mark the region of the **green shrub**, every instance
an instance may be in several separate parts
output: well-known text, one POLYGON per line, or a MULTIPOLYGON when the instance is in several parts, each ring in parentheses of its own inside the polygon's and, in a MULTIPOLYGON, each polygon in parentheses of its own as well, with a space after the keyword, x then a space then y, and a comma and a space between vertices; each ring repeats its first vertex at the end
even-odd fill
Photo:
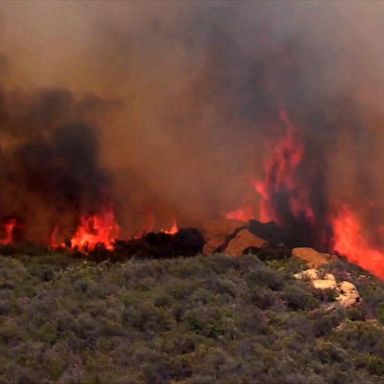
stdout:
POLYGON ((281 297, 285 302, 287 306, 290 310, 310 310, 315 308, 319 305, 317 301, 312 294, 305 289, 297 285, 289 285, 281 292, 281 297))
POLYGON ((282 275, 278 272, 264 266, 260 266, 258 269, 250 273, 247 277, 247 282, 250 287, 260 286, 267 287, 273 290, 281 290, 284 285, 284 280, 282 275))
POLYGON ((176 334, 163 340, 161 343, 160 347, 162 351, 176 356, 185 354, 189 354, 195 351, 197 347, 199 340, 198 338, 191 334, 179 334, 181 335, 176 334))
POLYGON ((275 304, 276 300, 275 294, 271 290, 257 287, 257 288, 251 290, 249 294, 248 299, 251 304, 253 304, 262 310, 265 310, 271 307, 275 304))
POLYGON ((344 320, 345 316, 345 312, 342 309, 338 310, 334 310, 327 312, 320 311, 316 311, 309 317, 311 318, 314 331, 316 337, 321 337, 329 334, 344 320))
POLYGON ((73 259, 68 254, 49 253, 32 257, 22 255, 0 258, 0 383, 82 383, 86 384, 123 383, 137 384, 148 383, 250 383, 361 384, 381 384, 383 379, 384 339, 383 325, 375 317, 381 320, 383 297, 382 284, 372 278, 339 266, 338 274, 356 284, 363 298, 362 303, 346 310, 327 305, 332 298, 332 292, 319 293, 307 284, 293 278, 292 271, 300 267, 292 259, 263 262, 253 255, 237 258, 221 255, 211 257, 177 258, 170 260, 132 260, 121 262, 97 262, 81 259, 73 259))
POLYGON ((164 312, 153 305, 148 303, 143 303, 139 305, 126 305, 122 313, 121 319, 124 326, 130 326, 136 329, 141 332, 148 331, 163 332, 171 329, 172 323, 171 318, 168 313, 164 312))
POLYGON ((2 300, 0 302, 0 316, 4 316, 8 315, 11 311, 11 308, 9 303, 6 302, 8 301, 2 300))
POLYGON ((378 305, 377 312, 377 317, 379 321, 383 324, 384 324, 384 303, 382 303, 378 305))
POLYGON ((188 330, 200 335, 210 338, 214 338, 215 339, 224 336, 231 338, 235 335, 236 331, 233 319, 224 311, 208 308, 203 311, 200 309, 196 309, 186 310, 183 320, 188 330))
POLYGON ((331 288, 326 288, 328 289, 314 289, 314 296, 318 299, 325 302, 332 302, 336 301, 336 300, 339 295, 339 294, 336 290, 331 288))
POLYGON ((345 324, 346 325, 339 330, 333 331, 332 339, 337 342, 346 349, 354 349, 381 357, 384 357, 384 329, 379 327, 374 322, 349 322, 345 324))
POLYGON ((332 343, 321 340, 316 344, 314 351, 314 356, 323 364, 345 363, 348 367, 352 367, 352 362, 350 361, 350 357, 346 351, 338 346, 332 343))
POLYGON ((367 370, 370 374, 375 375, 382 377, 384 377, 384 358, 376 355, 366 353, 359 356, 356 363, 358 368, 363 368, 367 370))

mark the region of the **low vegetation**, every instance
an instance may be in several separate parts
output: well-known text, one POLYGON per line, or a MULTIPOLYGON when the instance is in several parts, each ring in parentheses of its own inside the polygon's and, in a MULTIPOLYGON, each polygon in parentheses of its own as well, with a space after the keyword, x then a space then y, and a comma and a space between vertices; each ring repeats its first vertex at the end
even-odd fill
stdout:
POLYGON ((253 255, 236 258, 221 255, 151 260, 105 261, 98 263, 83 259, 76 259, 67 254, 47 252, 43 254, 0 256, 0 383, 40 384, 49 383, 151 384, 172 383, 198 384, 221 383, 324 384, 384 383, 384 285, 360 270, 341 261, 326 267, 341 278, 355 283, 362 297, 361 305, 349 309, 328 309, 336 295, 315 291, 308 282, 295 280, 292 275, 304 266, 292 259, 263 262, 253 255))

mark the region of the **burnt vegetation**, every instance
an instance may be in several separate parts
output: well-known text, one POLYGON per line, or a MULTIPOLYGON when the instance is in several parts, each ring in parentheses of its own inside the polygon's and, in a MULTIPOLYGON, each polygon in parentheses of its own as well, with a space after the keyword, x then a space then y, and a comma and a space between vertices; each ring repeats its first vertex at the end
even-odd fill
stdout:
MULTIPOLYGON (((0 383, 250 383, 324 384, 349 383, 382 383, 384 375, 384 285, 354 266, 338 261, 326 268, 339 277, 355 282, 362 297, 361 303, 353 308, 327 310, 326 305, 335 299, 331 292, 322 293, 313 289, 308 282, 295 280, 292 274, 305 267, 294 258, 274 260, 270 257, 262 261, 254 254, 236 258, 223 255, 145 259, 129 259, 122 262, 103 261, 98 262, 85 258, 78 259, 65 251, 59 252, 25 249, 29 256, 18 253, 0 257, 0 383)), ((150 239, 163 245, 166 237, 150 239)))

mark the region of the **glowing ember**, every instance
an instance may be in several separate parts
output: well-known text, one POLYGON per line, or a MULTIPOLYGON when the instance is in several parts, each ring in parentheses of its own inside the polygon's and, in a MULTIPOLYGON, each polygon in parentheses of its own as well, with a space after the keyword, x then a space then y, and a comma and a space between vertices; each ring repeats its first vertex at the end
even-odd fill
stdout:
MULTIPOLYGON (((156 231, 155 226, 156 228, 156 223, 155 216, 152 210, 148 210, 143 213, 145 216, 145 222, 143 227, 133 238, 135 239, 139 239, 143 237, 147 233, 156 231)), ((173 219, 173 222, 171 227, 167 229, 161 228, 158 232, 169 234, 176 234, 179 230, 175 219, 173 219)))
POLYGON ((4 238, 0 239, 0 244, 9 244, 13 243, 13 240, 14 230, 17 224, 16 219, 11 219, 4 223, 4 238))
POLYGON ((112 210, 105 210, 104 212, 92 215, 81 217, 80 224, 71 240, 71 247, 81 249, 79 250, 85 251, 94 249, 96 245, 103 244, 108 249, 113 249, 113 243, 119 232, 119 227, 115 220, 114 214, 112 210))
POLYGON ((333 221, 334 237, 334 250, 343 255, 351 262, 356 264, 369 271, 380 278, 384 278, 384 252, 374 248, 368 242, 363 233, 362 227, 358 219, 348 207, 343 207, 337 216, 333 221))
POLYGON ((172 235, 177 233, 178 231, 179 230, 175 219, 173 219, 173 222, 172 227, 167 230, 163 229, 160 230, 160 232, 161 232, 172 235))

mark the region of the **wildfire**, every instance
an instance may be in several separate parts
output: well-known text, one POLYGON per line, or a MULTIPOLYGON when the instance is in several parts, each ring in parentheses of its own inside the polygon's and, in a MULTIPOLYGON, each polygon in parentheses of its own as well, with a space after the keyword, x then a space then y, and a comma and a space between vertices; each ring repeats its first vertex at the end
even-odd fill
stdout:
POLYGON ((224 215, 228 219, 246 222, 250 220, 255 218, 254 210, 252 205, 250 202, 243 207, 229 212, 224 215))
POLYGON ((378 277, 384 279, 384 252, 372 247, 364 236, 361 224, 358 219, 348 207, 344 206, 340 211, 333 221, 334 239, 334 250, 343 255, 350 261, 369 271, 378 277))
POLYGON ((160 232, 161 232, 172 235, 177 233, 179 230, 179 228, 178 227, 175 219, 173 219, 173 223, 172 226, 168 229, 161 229, 160 232))
MULTIPOLYGON (((285 109, 281 109, 275 129, 281 135, 270 144, 270 154, 264 163, 264 179, 250 178, 251 193, 246 196, 243 206, 224 214, 227 219, 245 222, 257 218, 262 222, 273 221, 289 231, 296 231, 304 245, 319 246, 346 256, 348 260, 359 265, 384 280, 384 252, 371 245, 365 236, 359 219, 349 207, 342 207, 336 216, 331 217, 327 210, 320 220, 319 217, 321 204, 315 205, 318 195, 314 195, 314 180, 322 180, 318 173, 312 176, 313 162, 308 154, 304 137, 300 135, 301 128, 294 124, 285 109), (332 247, 328 244, 331 238, 333 242, 332 247)), ((60 234, 63 229, 58 226, 52 228, 50 244, 53 248, 70 246, 71 249, 77 249, 85 253, 93 250, 100 243, 107 249, 112 250, 120 229, 116 221, 114 211, 109 208, 101 208, 98 212, 80 217, 79 223, 69 241, 64 241, 60 234)), ((144 222, 142 228, 133 238, 137 239, 155 230, 172 236, 180 230, 174 218, 171 227, 158 229, 152 207, 141 212, 144 222)), ((19 236, 19 224, 14 218, 3 222, 1 244, 12 244, 19 236)), ((384 232, 382 228, 377 229, 384 232)))
MULTIPOLYGON (((279 124, 284 131, 284 135, 276 142, 271 144, 272 149, 271 156, 264 162, 264 172, 265 176, 263 180, 253 179, 250 184, 260 199, 259 212, 259 221, 264 222, 274 221, 280 224, 284 224, 281 213, 275 205, 276 201, 283 201, 289 207, 283 207, 295 218, 304 217, 308 222, 312 223, 315 216, 309 201, 309 192, 308 188, 298 177, 298 168, 303 161, 305 153, 303 144, 299 140, 296 127, 289 119, 286 111, 281 109, 279 117, 279 124)), ((234 219, 242 221, 247 221, 255 217, 253 204, 248 199, 247 203, 242 207, 236 210, 226 213, 225 217, 229 219, 234 219)), ((256 201, 256 194, 254 198, 256 201)))
POLYGON ((281 198, 285 198, 291 215, 296 218, 304 217, 310 222, 314 222, 314 213, 310 204, 308 187, 298 177, 298 169, 304 158, 305 153, 303 145, 297 137, 297 130, 295 126, 289 119, 286 111, 283 108, 280 112, 280 122, 287 133, 274 145, 272 155, 265 163, 265 179, 261 181, 255 180, 252 184, 256 192, 261 196, 260 211, 260 221, 264 222, 271 221, 281 222, 281 214, 274 205, 274 200, 277 196, 281 198))
POLYGON ((5 244, 10 244, 13 242, 14 230, 17 224, 16 219, 11 219, 4 223, 4 236, 1 240, 0 238, 0 244, 7 245, 5 244))
MULTIPOLYGON (((155 216, 151 209, 149 210, 144 212, 145 218, 145 222, 143 228, 132 238, 137 239, 139 239, 149 232, 151 232, 155 231, 156 223, 155 216)), ((172 226, 167 229, 162 228, 158 231, 160 232, 173 235, 174 234, 176 234, 179 230, 177 223, 175 218, 173 218, 172 226)))
POLYGON ((119 227, 115 220, 114 212, 110 208, 100 213, 81 217, 80 224, 70 242, 72 248, 77 248, 83 251, 91 250, 94 249, 96 245, 103 244, 108 249, 113 249, 113 243, 119 232, 119 227))
POLYGON ((52 248, 65 247, 65 243, 63 242, 58 241, 58 234, 59 228, 56 226, 55 226, 52 231, 50 238, 50 245, 52 248))
MULTIPOLYGON (((84 216, 81 217, 79 226, 77 228, 75 233, 70 240, 70 248, 79 250, 86 253, 93 250, 99 244, 103 245, 106 249, 113 250, 115 241, 119 234, 120 230, 119 226, 116 222, 114 213, 111 209, 108 209, 96 214, 84 216)), ((67 247, 66 243, 58 240, 59 227, 55 227, 52 232, 51 237, 50 244, 52 248, 67 247)), ((152 214, 148 214, 149 219, 147 223, 149 226, 145 228, 133 237, 133 239, 139 239, 149 232, 153 232, 154 221, 154 217, 152 214)), ((160 229, 160 232, 172 235, 177 233, 179 229, 175 219, 173 220, 172 226, 167 229, 160 229)))

